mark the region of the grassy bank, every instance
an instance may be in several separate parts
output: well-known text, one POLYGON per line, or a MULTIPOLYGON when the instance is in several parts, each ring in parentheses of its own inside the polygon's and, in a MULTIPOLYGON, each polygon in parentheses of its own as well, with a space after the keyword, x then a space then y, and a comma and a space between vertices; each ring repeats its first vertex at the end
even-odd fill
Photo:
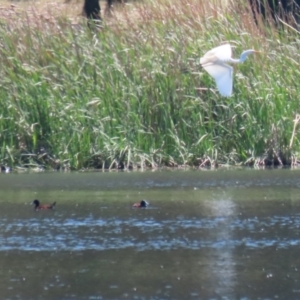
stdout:
POLYGON ((85 168, 152 167, 185 165, 198 166, 225 164, 294 164, 299 156, 298 128, 295 120, 300 110, 299 93, 300 89, 299 72, 299 34, 285 25, 279 32, 274 26, 256 26, 247 6, 237 3, 222 9, 217 5, 202 4, 195 0, 154 0, 145 4, 137 2, 116 9, 114 17, 104 17, 102 30, 91 32, 85 25, 86 21, 77 17, 76 22, 68 17, 48 15, 29 12, 2 12, 0 30, 1 41, 0 54, 0 163, 14 166, 81 169, 85 168), (199 59, 206 51, 227 41, 236 46, 234 56, 238 56, 243 49, 255 48, 264 52, 260 55, 252 56, 244 63, 235 67, 234 94, 229 98, 223 98, 216 92, 213 80, 199 67, 199 59))

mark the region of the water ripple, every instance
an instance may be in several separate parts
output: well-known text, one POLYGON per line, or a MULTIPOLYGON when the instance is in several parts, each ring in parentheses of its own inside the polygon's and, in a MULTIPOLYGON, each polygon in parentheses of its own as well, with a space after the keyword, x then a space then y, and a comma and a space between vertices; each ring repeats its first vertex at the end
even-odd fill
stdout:
POLYGON ((125 219, 109 218, 95 218, 91 216, 79 218, 46 218, 39 220, 33 218, 8 220, 3 218, 0 222, 0 251, 14 250, 35 251, 66 251, 99 250, 134 248, 138 251, 153 250, 189 249, 211 248, 215 249, 240 247, 259 248, 270 247, 285 248, 293 246, 298 247, 300 243, 300 238, 298 230, 300 223, 300 219, 296 216, 275 216, 256 219, 256 217, 244 219, 239 218, 209 217, 199 219, 195 218, 184 218, 180 217, 170 220, 157 220, 153 218, 142 219, 136 218, 125 219))

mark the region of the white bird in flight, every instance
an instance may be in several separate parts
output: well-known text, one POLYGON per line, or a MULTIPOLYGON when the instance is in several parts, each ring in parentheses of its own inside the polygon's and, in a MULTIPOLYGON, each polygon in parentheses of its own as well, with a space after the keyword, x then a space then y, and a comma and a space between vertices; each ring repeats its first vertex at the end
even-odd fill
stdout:
POLYGON ((200 63, 205 70, 213 77, 215 81, 220 94, 225 97, 229 97, 232 93, 233 79, 233 67, 232 67, 224 62, 235 63, 240 63, 244 62, 249 54, 259 52, 251 49, 243 52, 242 53, 239 59, 234 59, 230 56, 232 56, 231 44, 224 44, 209 51, 202 57, 200 59, 200 63))

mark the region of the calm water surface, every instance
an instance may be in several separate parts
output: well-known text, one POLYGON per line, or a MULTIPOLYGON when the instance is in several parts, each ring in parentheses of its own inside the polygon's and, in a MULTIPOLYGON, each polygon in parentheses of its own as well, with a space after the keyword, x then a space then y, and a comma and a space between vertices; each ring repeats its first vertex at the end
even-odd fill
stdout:
POLYGON ((0 299, 205 299, 300 299, 300 170, 219 170, 215 171, 199 171, 111 173, 35 174, 0 174, 0 299), (55 211, 35 211, 30 204, 35 197, 45 203, 58 202, 55 211), (146 209, 132 209, 132 204, 146 198, 152 204, 146 209))

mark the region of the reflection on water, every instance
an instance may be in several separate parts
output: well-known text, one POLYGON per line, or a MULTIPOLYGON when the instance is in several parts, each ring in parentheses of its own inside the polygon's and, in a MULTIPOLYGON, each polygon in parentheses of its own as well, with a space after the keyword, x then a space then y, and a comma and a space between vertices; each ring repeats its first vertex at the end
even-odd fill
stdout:
MULTIPOLYGON (((213 226, 218 228, 216 239, 226 242, 225 246, 228 250, 224 251, 224 246, 219 245, 218 250, 218 260, 224 262, 221 271, 213 272, 213 282, 210 283, 213 287, 215 281, 222 282, 222 285, 215 287, 217 294, 222 295, 226 295, 230 294, 234 289, 235 279, 236 273, 234 261, 234 255, 233 251, 234 247, 230 248, 227 242, 235 240, 234 233, 236 229, 231 226, 232 220, 236 214, 235 207, 235 203, 231 200, 225 200, 221 201, 213 201, 210 206, 212 210, 212 214, 218 218, 218 217, 222 211, 223 219, 217 226, 213 226)), ((207 272, 211 272, 211 270, 207 270, 207 272)))
POLYGON ((114 174, 79 174, 5 175, 0 183, 0 262, 1 266, 0 299, 300 299, 299 262, 300 227, 298 185, 298 172, 289 170, 279 171, 251 171, 130 173, 114 174), (57 210, 36 212, 29 204, 34 197, 49 202, 57 201, 57 210), (143 198, 150 200, 150 207, 146 209, 132 209, 131 204, 143 198))
POLYGON ((245 246, 249 248, 262 248, 275 245, 278 249, 300 245, 298 230, 300 226, 299 214, 292 216, 276 216, 262 218, 254 217, 220 217, 186 218, 182 216, 173 219, 157 220, 154 216, 137 218, 133 215, 131 219, 106 218, 99 217, 99 219, 92 216, 75 216, 71 218, 57 213, 55 217, 38 219, 33 218, 25 219, 1 219, 0 224, 1 231, 0 242, 0 251, 12 250, 33 251, 59 251, 106 250, 131 248, 136 251, 157 250, 191 249, 196 250, 201 248, 220 249, 223 256, 222 248, 233 249, 238 246, 245 246), (287 230, 291 230, 287 236, 285 235, 287 230))

